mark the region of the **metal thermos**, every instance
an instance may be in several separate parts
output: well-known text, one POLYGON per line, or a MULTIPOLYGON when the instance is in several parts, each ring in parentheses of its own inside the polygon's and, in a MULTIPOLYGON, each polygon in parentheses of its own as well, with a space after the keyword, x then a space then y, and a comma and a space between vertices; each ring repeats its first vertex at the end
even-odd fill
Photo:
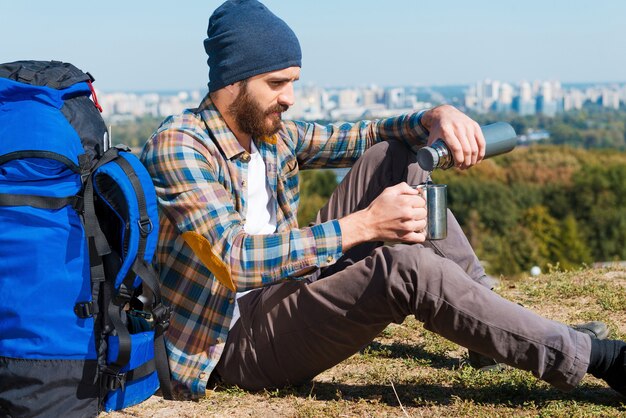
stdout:
MULTIPOLYGON (((485 158, 509 152, 517 145, 517 135, 514 129, 510 124, 503 122, 496 122, 496 123, 480 127, 482 131, 486 144, 485 153, 485 158)), ((417 155, 417 159, 418 163, 422 169, 429 172, 436 168, 447 169, 454 166, 454 162, 453 157, 443 139, 438 139, 432 145, 424 147, 418 150, 417 155)))

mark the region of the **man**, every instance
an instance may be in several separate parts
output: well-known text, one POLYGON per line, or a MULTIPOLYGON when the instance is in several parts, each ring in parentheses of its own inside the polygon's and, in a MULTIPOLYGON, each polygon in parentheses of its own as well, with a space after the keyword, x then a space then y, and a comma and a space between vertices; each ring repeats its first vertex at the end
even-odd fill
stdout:
POLYGON ((158 260, 164 297, 174 310, 166 339, 173 378, 197 398, 219 381, 253 390, 303 382, 345 359, 375 338, 391 322, 401 323, 411 313, 430 330, 482 354, 524 369, 564 390, 574 387, 588 370, 605 379, 615 389, 626 395, 625 346, 622 341, 599 341, 562 324, 550 321, 500 297, 486 287, 486 275, 452 215, 447 240, 425 242, 425 201, 410 185, 424 181, 426 176, 414 163, 414 150, 441 137, 452 150, 458 168, 472 167, 484 157, 484 140, 478 124, 449 105, 385 120, 323 126, 309 123, 281 121, 281 113, 294 103, 293 84, 300 76, 301 54, 297 38, 289 27, 256 0, 225 1, 211 16, 205 45, 209 67, 209 93, 198 108, 167 119, 148 142, 141 157, 155 183, 162 215, 158 260), (296 219, 299 169, 353 166, 320 214, 314 226, 299 228, 296 219))

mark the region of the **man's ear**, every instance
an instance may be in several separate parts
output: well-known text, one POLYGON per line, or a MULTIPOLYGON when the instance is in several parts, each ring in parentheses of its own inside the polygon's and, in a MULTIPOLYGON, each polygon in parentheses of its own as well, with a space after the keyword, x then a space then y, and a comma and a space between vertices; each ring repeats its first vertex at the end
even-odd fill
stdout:
POLYGON ((242 85, 242 81, 238 81, 234 83, 226 86, 224 88, 231 96, 236 97, 238 95, 242 85))

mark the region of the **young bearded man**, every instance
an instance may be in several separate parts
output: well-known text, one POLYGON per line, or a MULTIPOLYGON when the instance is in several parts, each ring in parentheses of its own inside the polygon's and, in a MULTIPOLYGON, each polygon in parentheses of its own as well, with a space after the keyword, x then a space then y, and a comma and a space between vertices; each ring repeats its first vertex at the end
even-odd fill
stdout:
POLYGON ((449 215, 448 238, 435 242, 425 241, 425 201, 411 185, 424 181, 426 176, 415 163, 415 149, 443 137, 460 168, 472 167, 484 157, 484 139, 477 123, 449 105, 378 121, 322 125, 281 119, 281 114, 294 104, 293 84, 300 77, 301 53, 298 41, 291 29, 257 0, 227 1, 212 14, 204 46, 209 58, 209 92, 198 108, 167 119, 148 142, 141 157, 156 186, 162 217, 158 256, 163 296, 174 310, 166 339, 173 378, 197 398, 219 381, 253 390, 302 383, 350 356, 371 341, 391 322, 399 323, 412 314, 430 330, 495 360, 533 372, 538 377, 564 390, 575 387, 588 370, 605 379, 615 389, 626 395, 625 347, 622 341, 600 341, 565 325, 543 318, 489 290, 485 273, 454 217, 449 215), (296 221, 299 169, 353 167, 319 214, 314 226, 300 227, 296 221))

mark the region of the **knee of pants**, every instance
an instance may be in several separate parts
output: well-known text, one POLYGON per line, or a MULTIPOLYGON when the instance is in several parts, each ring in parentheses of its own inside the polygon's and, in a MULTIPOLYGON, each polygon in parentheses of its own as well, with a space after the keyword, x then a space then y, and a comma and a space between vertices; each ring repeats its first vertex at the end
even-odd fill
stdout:
POLYGON ((406 165, 415 161, 414 152, 405 144, 397 140, 390 140, 388 141, 383 141, 376 144, 371 147, 365 152, 361 158, 365 162, 372 163, 377 165, 386 160, 387 161, 394 164, 406 165))
POLYGON ((384 246, 376 250, 378 256, 382 258, 387 271, 384 278, 392 286, 400 284, 395 282, 401 282, 403 286, 410 282, 415 285, 422 282, 420 286, 429 287, 439 287, 444 279, 445 265, 450 261, 438 255, 431 249, 418 244, 409 245, 407 244, 398 244, 391 246, 384 246))
POLYGON ((434 305, 444 291, 445 277, 449 261, 441 257, 428 248, 418 245, 399 245, 385 246, 375 250, 372 268, 373 291, 385 296, 387 302, 384 306, 389 308, 394 322, 401 323, 407 315, 414 314, 418 320, 424 321, 435 310, 434 305))

